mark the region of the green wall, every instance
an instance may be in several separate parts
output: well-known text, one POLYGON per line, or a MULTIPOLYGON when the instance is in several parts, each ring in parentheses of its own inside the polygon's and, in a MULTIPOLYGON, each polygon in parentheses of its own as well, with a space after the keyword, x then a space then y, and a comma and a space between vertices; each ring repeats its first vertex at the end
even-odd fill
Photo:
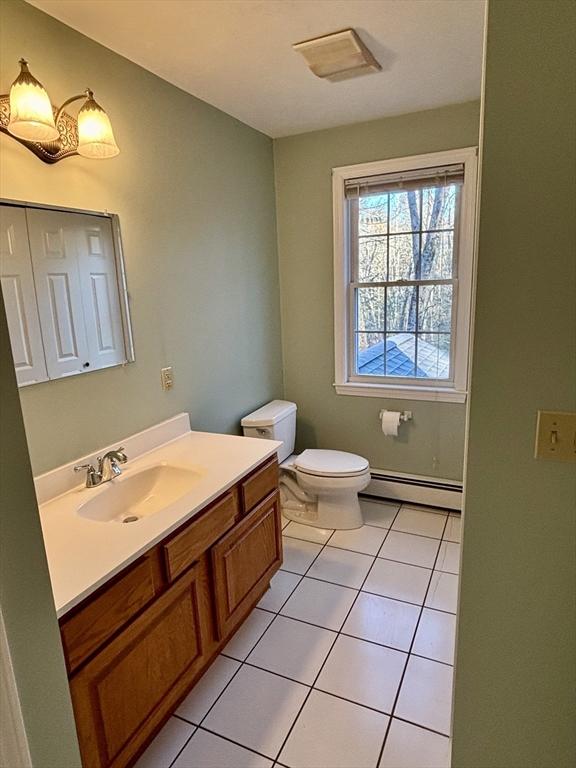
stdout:
POLYGON ((576 6, 572 1, 491 1, 489 11, 477 304, 474 348, 456 678, 453 753, 453 768, 564 768, 576 764, 576 731, 574 727, 575 617, 574 609, 576 476, 573 465, 534 460, 533 455, 537 409, 576 411, 576 270, 574 204, 576 171, 574 120, 576 113, 574 73, 576 6))
MULTIPOLYGON (((0 603, 26 732, 33 765, 37 768, 73 768, 81 765, 63 655, 45 555, 29 457, 12 359, 2 296, 0 291, 0 603)), ((7 713, 0 712, 0 717, 8 724, 7 713)))
POLYGON ((6 92, 18 71, 18 58, 26 56, 35 75, 43 82, 53 101, 58 103, 89 85, 111 116, 121 154, 115 159, 100 162, 74 157, 49 167, 5 134, 0 136, 1 167, 0 192, 1 197, 119 213, 121 223, 131 304, 136 356, 135 364, 23 388, 21 397, 33 468, 36 474, 183 411, 190 412, 193 428, 226 432, 238 430, 241 416, 282 392, 272 140, 166 82, 19 0, 4 0, 0 5, 1 92, 6 92), (160 367, 174 366, 175 388, 169 393, 160 389, 160 367))
POLYGON ((373 467, 403 472, 455 479, 462 479, 465 419, 465 405, 336 395, 334 388, 332 197, 331 188, 331 168, 338 166, 477 145, 479 128, 479 103, 472 102, 429 111, 373 121, 279 139, 274 142, 281 297, 285 396, 298 404, 298 447, 327 447, 355 452, 367 457, 373 467), (413 410, 414 419, 397 439, 383 438, 377 415, 383 407, 393 410, 413 410))

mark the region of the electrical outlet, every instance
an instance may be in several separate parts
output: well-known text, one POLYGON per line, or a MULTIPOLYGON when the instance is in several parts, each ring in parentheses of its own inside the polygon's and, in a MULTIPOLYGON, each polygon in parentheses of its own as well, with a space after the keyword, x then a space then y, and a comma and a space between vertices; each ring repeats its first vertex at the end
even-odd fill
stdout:
POLYGON ((535 458, 545 458, 560 461, 571 461, 576 462, 576 413, 538 411, 538 417, 536 435, 535 458))
POLYGON ((172 389, 174 385, 173 369, 170 365, 170 367, 161 368, 161 384, 163 390, 168 390, 172 389))

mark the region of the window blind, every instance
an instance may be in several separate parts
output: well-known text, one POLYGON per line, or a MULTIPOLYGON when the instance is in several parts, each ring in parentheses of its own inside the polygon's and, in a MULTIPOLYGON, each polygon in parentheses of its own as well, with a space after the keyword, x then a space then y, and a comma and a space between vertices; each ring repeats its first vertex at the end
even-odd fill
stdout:
POLYGON ((462 184, 464 180, 464 164, 454 164, 444 166, 420 169, 402 172, 347 179, 345 183, 345 198, 356 198, 425 188, 441 187, 456 184, 462 184))

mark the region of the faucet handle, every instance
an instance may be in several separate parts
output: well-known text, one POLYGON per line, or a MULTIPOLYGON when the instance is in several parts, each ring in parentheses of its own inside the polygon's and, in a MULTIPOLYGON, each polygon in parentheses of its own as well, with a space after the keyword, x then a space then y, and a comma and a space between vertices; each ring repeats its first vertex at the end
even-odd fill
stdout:
POLYGON ((102 478, 101 473, 95 469, 92 464, 85 464, 83 465, 78 465, 74 466, 74 471, 79 472, 85 470, 87 471, 86 478, 86 487, 90 488, 100 484, 102 478))
POLYGON ((125 448, 121 446, 121 447, 117 448, 115 452, 119 454, 116 460, 123 464, 127 462, 128 458, 125 452, 125 448))

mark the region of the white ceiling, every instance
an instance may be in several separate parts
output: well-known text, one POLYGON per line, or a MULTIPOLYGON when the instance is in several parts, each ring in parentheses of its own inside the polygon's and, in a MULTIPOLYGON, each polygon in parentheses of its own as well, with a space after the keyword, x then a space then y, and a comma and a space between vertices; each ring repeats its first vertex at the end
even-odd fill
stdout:
POLYGON ((484 0, 28 0, 31 4, 190 93, 206 101, 272 137, 281 136, 426 109, 479 98, 481 78, 484 0), (336 83, 319 80, 308 70, 301 56, 290 48, 292 43, 348 27, 354 27, 384 68, 378 73, 336 83))

